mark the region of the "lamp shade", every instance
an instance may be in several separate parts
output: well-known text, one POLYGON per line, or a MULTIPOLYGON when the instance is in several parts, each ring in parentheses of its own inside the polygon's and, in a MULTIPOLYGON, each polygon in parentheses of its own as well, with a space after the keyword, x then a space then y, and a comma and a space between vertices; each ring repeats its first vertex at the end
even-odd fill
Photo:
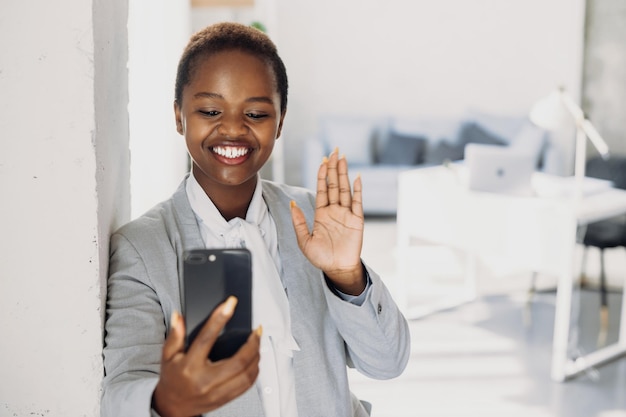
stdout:
POLYGON ((564 125, 571 117, 563 102, 561 90, 555 90, 545 97, 537 101, 532 107, 529 114, 530 120, 536 125, 547 130, 555 130, 564 125))
MULTIPOLYGON (((547 130, 556 130, 564 126, 567 121, 574 121, 577 129, 583 133, 592 143, 604 159, 609 158, 609 151, 608 146, 604 140, 592 124, 585 116, 582 110, 565 91, 565 89, 561 87, 535 103, 529 113, 529 119, 536 125, 547 130)), ((577 154, 581 151, 577 149, 577 154)))

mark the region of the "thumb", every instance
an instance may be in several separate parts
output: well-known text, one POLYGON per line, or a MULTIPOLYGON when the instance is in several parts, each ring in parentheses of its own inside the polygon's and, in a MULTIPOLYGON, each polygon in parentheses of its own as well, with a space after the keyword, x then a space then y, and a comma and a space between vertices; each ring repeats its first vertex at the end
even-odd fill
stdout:
POLYGON ((292 221, 294 229, 298 244, 301 249, 305 247, 307 242, 310 238, 310 233, 306 221, 304 214, 301 209, 297 206, 296 202, 292 200, 290 203, 292 221))
POLYGON ((164 343, 162 351, 162 361, 165 362, 170 361, 176 354, 184 351, 185 335, 185 326, 181 314, 175 311, 171 315, 171 329, 164 343))

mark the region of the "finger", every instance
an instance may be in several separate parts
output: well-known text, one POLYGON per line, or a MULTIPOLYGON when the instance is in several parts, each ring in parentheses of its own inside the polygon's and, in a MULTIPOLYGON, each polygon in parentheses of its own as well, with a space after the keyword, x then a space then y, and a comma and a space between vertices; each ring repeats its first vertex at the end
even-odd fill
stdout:
POLYGON ((329 156, 327 172, 328 205, 337 204, 339 201, 339 184, 337 167, 338 157, 338 149, 335 149, 329 156))
MULTIPOLYGON (((215 409, 233 400, 245 392, 253 386, 259 374, 259 362, 260 356, 257 354, 254 361, 249 362, 248 366, 231 378, 216 385, 207 393, 206 400, 208 407, 203 407, 206 408, 215 409)), ((202 412, 207 410, 198 410, 202 412)))
POLYGON ((354 192, 352 198, 352 213, 359 217, 363 218, 364 216, 362 200, 362 182, 361 175, 357 173, 357 176, 354 182, 353 188, 354 192))
POLYGON ((179 312, 173 311, 170 322, 171 324, 171 329, 164 343, 162 351, 162 362, 169 362, 176 354, 184 351, 185 337, 185 325, 179 312))
POLYGON ((310 238, 310 234, 308 226, 304 214, 300 208, 296 204, 293 200, 290 203, 292 221, 298 244, 301 250, 305 247, 307 243, 310 238))
POLYGON ((252 332, 248 337, 247 341, 243 344, 233 356, 227 360, 231 369, 241 372, 248 368, 251 363, 258 362, 260 355, 260 341, 263 330, 262 326, 260 326, 252 332))
POLYGON ((219 375, 213 381, 211 389, 207 391, 205 398, 205 408, 197 411, 204 411, 216 408, 232 400, 245 392, 253 385, 257 378, 259 373, 259 367, 260 355, 259 351, 262 328, 260 327, 252 332, 247 341, 231 358, 223 360, 214 364, 219 370, 219 375), (215 383, 218 379, 220 383, 215 383))
POLYGON ((232 316, 237 303, 237 298, 231 295, 227 300, 217 307, 200 331, 196 338, 189 348, 188 353, 191 360, 201 362, 206 360, 210 351, 225 325, 232 316))
POLYGON ((328 187, 327 182, 328 162, 328 158, 324 156, 322 163, 318 169, 316 197, 316 208, 328 206, 328 187))
POLYGON ((343 155, 338 161, 337 166, 339 189, 339 202, 341 206, 346 207, 351 207, 352 203, 352 196, 350 187, 350 183, 348 173, 348 167, 346 158, 343 155))

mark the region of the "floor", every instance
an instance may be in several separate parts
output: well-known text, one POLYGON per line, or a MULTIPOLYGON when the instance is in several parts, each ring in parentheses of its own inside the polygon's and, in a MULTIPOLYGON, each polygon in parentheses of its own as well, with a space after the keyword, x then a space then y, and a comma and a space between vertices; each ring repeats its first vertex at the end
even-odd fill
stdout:
MULTIPOLYGON (((486 271, 480 275, 478 300, 410 322, 412 353, 408 367, 400 377, 386 381, 374 381, 351 370, 350 377, 353 391, 361 398, 373 403, 372 417, 444 416, 449 417, 519 417, 626 417, 626 358, 611 362, 564 383, 553 382, 549 376, 554 308, 553 282, 550 277, 538 277, 539 290, 528 304, 527 291, 530 280, 530 274, 507 277, 493 277, 486 271)), ((364 260, 380 273, 390 289, 395 286, 395 219, 367 219, 363 255, 364 260)), ((578 292, 581 319, 572 351, 587 352, 595 348, 598 331, 598 294, 592 289, 578 292)), ((412 262, 419 265, 424 276, 442 280, 448 285, 454 285, 460 266, 455 264, 453 256, 440 249, 424 247, 422 255, 417 248, 412 262)), ((616 252, 607 257, 607 273, 611 290, 609 301, 610 313, 608 343, 616 341, 621 301, 620 277, 626 270, 626 252, 616 252)), ((590 276, 599 269, 590 252, 587 269, 590 276)), ((411 302, 424 302, 414 295, 411 302)))

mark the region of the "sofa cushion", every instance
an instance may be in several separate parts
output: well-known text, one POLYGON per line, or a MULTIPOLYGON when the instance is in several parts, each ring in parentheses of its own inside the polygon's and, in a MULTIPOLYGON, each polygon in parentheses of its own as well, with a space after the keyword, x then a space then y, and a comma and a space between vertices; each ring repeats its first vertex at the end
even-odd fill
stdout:
POLYGON ((460 119, 455 117, 425 117, 417 118, 395 117, 390 119, 390 130, 407 135, 420 136, 427 138, 430 144, 434 144, 445 138, 456 138, 460 129, 461 123, 460 119))
POLYGON ((325 142, 327 154, 337 147, 340 153, 344 155, 350 164, 369 164, 373 163, 373 141, 376 131, 376 121, 366 118, 333 117, 323 119, 321 126, 321 132, 325 142))
POLYGON ((464 120, 467 122, 471 121, 477 124, 487 131, 504 141, 508 143, 519 130, 525 122, 526 115, 522 115, 500 114, 489 111, 484 111, 476 108, 472 108, 465 111, 464 120))
POLYGON ((390 165, 413 165, 422 163, 424 161, 427 139, 421 136, 408 135, 399 133, 393 131, 389 133, 388 138, 377 162, 381 164, 390 165))
POLYGON ((457 161, 463 159, 464 151, 464 145, 456 143, 452 143, 446 140, 442 140, 435 145, 428 148, 423 162, 429 165, 439 165, 447 161, 457 161))
POLYGON ((485 144, 490 145, 507 145, 507 142, 498 136, 490 132, 474 122, 467 122, 462 125, 459 134, 458 143, 463 146, 463 147, 469 143, 485 144))

